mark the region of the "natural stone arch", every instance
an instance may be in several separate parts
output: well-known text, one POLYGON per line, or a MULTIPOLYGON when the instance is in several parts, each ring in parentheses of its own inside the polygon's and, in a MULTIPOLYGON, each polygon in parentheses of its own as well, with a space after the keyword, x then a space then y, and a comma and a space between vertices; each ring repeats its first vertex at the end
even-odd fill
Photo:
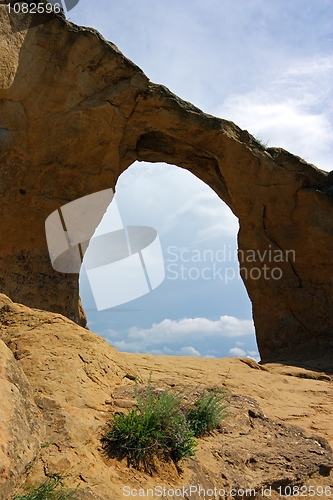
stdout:
POLYGON ((0 292, 8 294, 13 300, 64 314, 78 322, 85 322, 79 303, 77 276, 56 274, 51 266, 46 245, 44 223, 49 214, 64 204, 91 193, 114 186, 119 175, 135 161, 167 162, 189 170, 210 186, 231 209, 240 221, 239 250, 260 252, 263 262, 243 262, 242 276, 250 275, 251 268, 270 265, 268 250, 295 251, 295 261, 279 262, 283 275, 279 280, 243 279, 252 303, 259 350, 263 360, 292 357, 296 351, 333 348, 333 267, 332 176, 281 149, 275 148, 264 149, 251 135, 231 122, 207 115, 191 104, 180 99, 163 86, 151 83, 142 71, 93 30, 76 27, 59 16, 37 16, 27 31, 31 18, 10 18, 2 4, 0 8, 1 38, 5 50, 0 59, 0 80, 2 207, 3 228, 0 263, 0 292))

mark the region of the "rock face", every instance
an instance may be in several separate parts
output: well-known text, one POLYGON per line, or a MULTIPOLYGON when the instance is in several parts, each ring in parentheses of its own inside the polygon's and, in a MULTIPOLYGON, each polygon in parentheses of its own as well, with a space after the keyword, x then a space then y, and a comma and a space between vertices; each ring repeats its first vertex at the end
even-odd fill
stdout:
POLYGON ((24 373, 14 358, 12 353, 0 339, 0 420, 1 424, 0 435, 0 500, 5 500, 13 495, 22 484, 36 461, 44 438, 44 424, 41 413, 38 409, 34 401, 32 390, 24 373))
POLYGON ((301 429, 294 426, 288 426, 274 421, 266 417, 256 401, 244 395, 232 395, 227 399, 229 416, 226 420, 221 422, 219 432, 223 434, 210 442, 210 455, 216 459, 218 467, 212 465, 213 460, 207 461, 202 469, 203 453, 198 453, 200 468, 194 463, 192 468, 194 484, 203 484, 206 478, 206 488, 210 487, 207 478, 212 484, 221 485, 225 493, 221 494, 222 498, 233 492, 230 496, 239 499, 246 497, 255 498, 264 498, 268 496, 280 498, 285 491, 288 496, 291 487, 298 485, 299 490, 303 484, 303 493, 309 490, 305 485, 310 477, 319 476, 325 485, 333 465, 331 457, 331 449, 327 442, 319 437, 307 438, 301 429), (265 489, 272 494, 262 494, 265 489), (241 492, 248 490, 247 496, 241 492))
MULTIPOLYGON (((331 419, 332 391, 330 377, 306 380, 297 378, 302 389, 290 396, 290 389, 278 390, 288 386, 287 376, 271 373, 271 368, 227 358, 214 360, 202 359, 199 365, 191 358, 173 358, 162 356, 126 355, 117 351, 103 339, 61 315, 32 309, 14 302, 0 294, 0 375, 5 382, 1 381, 0 484, 0 500, 13 500, 13 485, 24 482, 31 465, 35 462, 26 482, 31 484, 52 474, 69 473, 68 485, 72 487, 79 485, 81 500, 112 500, 124 496, 124 485, 134 488, 154 488, 161 485, 171 489, 195 485, 208 489, 218 486, 226 491, 226 496, 209 495, 210 498, 243 498, 229 493, 234 488, 256 489, 256 498, 264 498, 260 493, 262 488, 272 488, 271 499, 280 498, 278 487, 299 486, 326 487, 332 484, 333 454, 327 439, 332 440, 332 426, 327 427, 326 439, 311 432, 315 422, 321 433, 325 432, 324 406, 317 407, 318 401, 323 401, 331 419), (126 411, 135 403, 133 380, 137 374, 145 382, 152 371, 152 387, 161 391, 171 388, 184 394, 184 402, 191 403, 205 388, 224 387, 227 393, 228 416, 214 433, 199 440, 195 459, 183 464, 181 474, 172 463, 158 462, 156 472, 152 475, 127 467, 126 459, 106 455, 99 438, 104 434, 111 412, 126 411), (312 411, 308 432, 273 417, 276 410, 269 399, 277 400, 276 391, 279 395, 279 406, 287 410, 290 420, 295 419, 295 410, 301 414, 312 411), (242 389, 256 391, 255 396, 260 398, 270 411, 266 416, 254 398, 233 393, 231 384, 240 385, 237 376, 245 380, 242 389), (300 396, 308 397, 311 392, 312 410, 300 396), (295 400, 295 408, 291 407, 288 398, 295 400), (13 351, 14 356, 3 342, 13 351)), ((194 492, 190 498, 198 499, 203 497, 194 492)))
POLYGON ((10 490, 11 480, 10 474, 15 475, 20 474, 20 483, 25 479, 24 471, 38 455, 39 460, 34 472, 41 476, 73 471, 75 480, 82 482, 82 492, 85 485, 95 486, 94 490, 105 492, 105 496, 95 497, 110 500, 106 492, 113 494, 112 484, 107 480, 108 469, 105 465, 98 450, 100 433, 107 419, 110 399, 115 386, 133 380, 136 375, 119 353, 108 342, 61 315, 31 309, 25 306, 14 303, 4 295, 0 295, 0 344, 6 351, 6 357, 2 358, 2 351, 0 351, 0 368, 8 358, 16 370, 8 380, 19 381, 18 388, 14 387, 16 393, 10 397, 4 391, 10 392, 10 386, 0 386, 2 395, 0 412, 1 420, 1 432, 10 442, 9 452, 4 447, 4 462, 0 445, 0 485, 6 484, 3 495, 0 500, 13 500, 7 495, 10 490), (36 436, 36 429, 39 430, 30 406, 37 412, 36 403, 39 410, 39 420, 45 425, 44 446, 40 453, 40 444, 36 436), (29 386, 21 369, 27 374, 31 388, 29 393, 16 374, 29 386), (11 352, 3 342, 13 351, 16 362, 11 352), (14 408, 9 411, 9 404, 14 408), (8 463, 8 455, 12 461, 8 463))
POLYGON ((85 321, 79 302, 78 276, 60 274, 52 270, 47 249, 44 224, 47 217, 63 205, 80 197, 115 186, 118 176, 135 161, 166 162, 187 169, 210 186, 238 217, 240 226, 238 237, 241 274, 251 300, 259 350, 263 361, 284 358, 292 359, 296 349, 304 354, 333 348, 333 216, 333 177, 280 148, 264 149, 250 134, 230 122, 207 115, 191 104, 180 99, 163 86, 151 83, 138 67, 123 56, 113 44, 105 41, 95 30, 77 27, 58 16, 8 16, 5 5, 0 5, 0 130, 1 218, 0 291, 27 305, 61 313, 81 324, 85 321))

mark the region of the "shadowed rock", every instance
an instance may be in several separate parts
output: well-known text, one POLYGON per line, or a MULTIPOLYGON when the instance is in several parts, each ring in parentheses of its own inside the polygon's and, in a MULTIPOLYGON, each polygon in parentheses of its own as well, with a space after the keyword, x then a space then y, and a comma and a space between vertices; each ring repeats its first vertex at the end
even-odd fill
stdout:
MULTIPOLYGON (((24 373, 14 358, 13 354, 0 339, 0 420, 1 424, 0 435, 0 500, 12 498, 17 489, 24 481, 38 457, 45 433, 44 423, 41 414, 34 401, 33 392, 24 373)), ((11 300, 7 299, 9 304, 11 300)))
POLYGON ((51 267, 45 236, 45 220, 54 210, 80 197, 115 186, 119 175, 135 161, 164 162, 187 169, 210 186, 238 217, 240 227, 238 236, 241 274, 253 306, 253 313, 259 350, 263 361, 295 358, 296 350, 304 358, 333 350, 333 217, 333 177, 280 148, 264 148, 248 133, 231 122, 205 114, 193 105, 180 99, 163 86, 151 83, 139 68, 120 53, 117 48, 92 29, 78 27, 57 16, 9 16, 4 5, 0 5, 0 124, 1 220, 0 291, 27 305, 61 313, 82 325, 86 321, 79 301, 78 276, 57 273, 51 267))

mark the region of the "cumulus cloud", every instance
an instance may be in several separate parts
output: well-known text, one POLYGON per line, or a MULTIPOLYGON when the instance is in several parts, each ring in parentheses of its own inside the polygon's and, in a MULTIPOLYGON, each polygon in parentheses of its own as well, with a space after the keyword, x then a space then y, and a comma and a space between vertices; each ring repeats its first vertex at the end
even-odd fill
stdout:
POLYGON ((246 352, 238 347, 234 347, 229 350, 229 354, 232 356, 238 357, 242 357, 246 356, 246 352))
POLYGON ((237 123, 241 127, 247 130, 265 143, 268 142, 268 147, 275 146, 281 147, 328 171, 332 170, 332 153, 333 121, 330 91, 333 74, 333 59, 329 57, 324 57, 318 60, 301 61, 296 65, 287 69, 283 74, 274 80, 266 88, 258 88, 248 93, 230 95, 224 102, 223 106, 218 110, 218 114, 237 123))
POLYGON ((221 316, 219 320, 213 321, 206 318, 185 318, 178 321, 174 320, 166 319, 159 323, 154 323, 150 329, 143 329, 134 327, 129 330, 129 338, 158 343, 162 341, 174 342, 179 339, 192 338, 201 338, 209 336, 220 337, 234 337, 246 335, 252 335, 254 330, 253 323, 251 320, 241 320, 231 316, 221 316))
MULTIPOLYGON (((127 331, 123 340, 119 340, 107 332, 104 333, 105 337, 109 339, 116 348, 122 351, 139 352, 150 352, 156 354, 200 355, 200 353, 190 346, 190 342, 210 339, 209 340, 211 344, 216 345, 218 341, 229 338, 254 335, 254 326, 252 320, 243 320, 230 316, 221 316, 219 320, 214 321, 206 318, 188 318, 177 320, 166 319, 159 323, 155 323, 149 328, 132 327, 127 331), (174 345, 185 344, 185 347, 175 349, 174 345)), ((216 351, 208 351, 207 355, 214 355, 216 351)))
POLYGON ((190 346, 186 347, 182 347, 180 350, 181 355, 188 356, 201 356, 199 351, 190 346))
MULTIPOLYGON (((162 349, 152 349, 148 351, 147 352, 147 353, 155 355, 163 355, 182 356, 186 356, 201 357, 201 353, 197 350, 194 348, 190 346, 185 346, 177 350, 173 350, 166 347, 162 349)), ((215 357, 213 356, 204 356, 207 357, 215 357)))
MULTIPOLYGON (((255 351, 250 351, 242 349, 239 347, 234 347, 229 350, 229 355, 235 357, 244 357, 251 358, 258 362, 259 362, 260 358, 259 352, 255 351)), ((236 346, 237 345, 241 344, 246 345, 243 343, 236 342, 236 346)))

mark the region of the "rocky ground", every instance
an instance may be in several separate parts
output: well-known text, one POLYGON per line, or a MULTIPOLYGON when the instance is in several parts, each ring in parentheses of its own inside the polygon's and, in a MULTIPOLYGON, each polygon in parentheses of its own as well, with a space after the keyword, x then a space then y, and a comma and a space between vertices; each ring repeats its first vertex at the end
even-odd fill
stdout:
POLYGON ((333 401, 332 377, 329 373, 276 364, 260 365, 249 359, 224 358, 220 359, 158 356, 119 353, 103 339, 62 316, 16 304, 2 294, 0 298, 1 393, 0 472, 0 500, 11 500, 24 483, 30 484, 54 473, 70 474, 68 485, 79 485, 83 499, 110 500, 127 497, 131 487, 133 497, 145 493, 141 488, 165 488, 166 498, 177 498, 184 493, 184 498, 199 499, 207 492, 206 498, 287 498, 279 493, 279 488, 299 487, 298 496, 327 499, 331 486, 333 497, 332 456, 333 432, 331 409, 333 401), (135 376, 143 386, 151 374, 152 387, 183 392, 188 402, 204 388, 225 388, 229 415, 211 435, 200 439, 195 457, 177 469, 173 463, 157 462, 155 472, 147 473, 127 467, 126 459, 106 456, 100 440, 112 411, 125 411, 134 405, 135 376))

